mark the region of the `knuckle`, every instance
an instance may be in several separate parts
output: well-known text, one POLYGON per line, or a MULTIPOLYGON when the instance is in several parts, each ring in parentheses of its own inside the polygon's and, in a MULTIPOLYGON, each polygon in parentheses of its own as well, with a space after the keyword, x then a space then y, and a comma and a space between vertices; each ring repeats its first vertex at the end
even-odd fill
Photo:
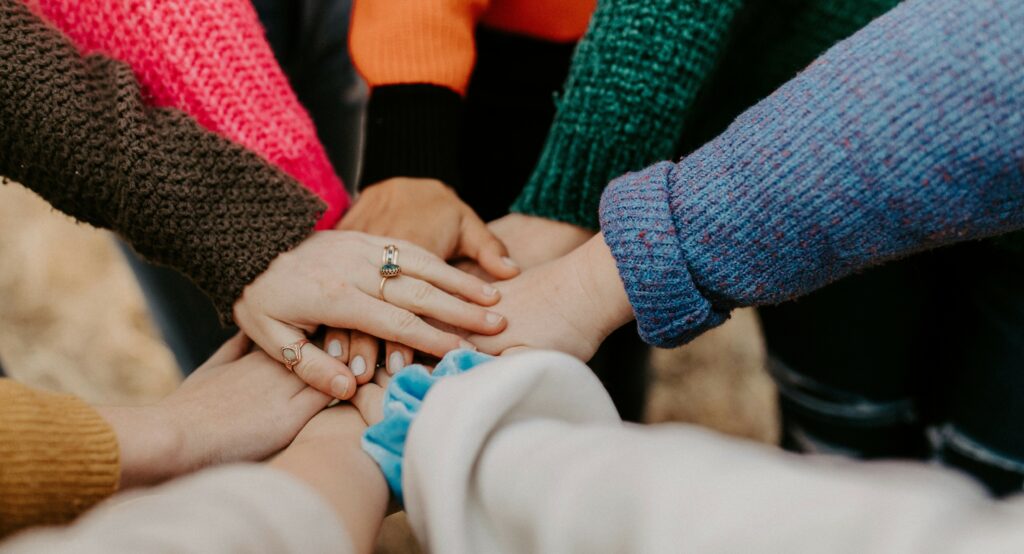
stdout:
POLYGON ((427 283, 422 281, 416 281, 412 288, 411 292, 412 296, 410 300, 413 307, 416 311, 421 311, 427 307, 434 294, 433 287, 427 283))
POLYGON ((329 302, 334 303, 345 299, 351 294, 352 290, 351 284, 343 280, 333 280, 323 282, 322 284, 324 299, 329 302))
POLYGON ((394 327, 399 334, 399 335, 404 336, 416 327, 419 320, 418 316, 411 312, 403 310, 396 313, 394 327))

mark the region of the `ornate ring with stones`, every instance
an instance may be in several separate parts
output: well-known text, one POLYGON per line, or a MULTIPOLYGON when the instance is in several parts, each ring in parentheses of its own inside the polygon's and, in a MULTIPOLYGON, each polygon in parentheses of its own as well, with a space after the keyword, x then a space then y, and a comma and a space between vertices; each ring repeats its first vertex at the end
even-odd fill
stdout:
POLYGON ((302 361, 302 355, 301 350, 303 346, 309 343, 309 341, 305 339, 300 339, 299 341, 282 347, 281 350, 282 356, 285 361, 285 366, 288 370, 293 372, 296 365, 302 361))
POLYGON ((384 247, 382 259, 382 265, 379 271, 381 277, 385 279, 395 277, 401 274, 401 268, 398 264, 399 251, 396 245, 388 245, 384 247))

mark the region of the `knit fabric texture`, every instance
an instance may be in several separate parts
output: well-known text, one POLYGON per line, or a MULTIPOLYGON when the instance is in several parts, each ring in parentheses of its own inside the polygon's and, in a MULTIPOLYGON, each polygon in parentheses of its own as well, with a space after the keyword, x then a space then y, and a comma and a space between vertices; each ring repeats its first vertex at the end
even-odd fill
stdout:
POLYGON ((601 192, 612 178, 674 155, 681 135, 685 142, 700 144, 718 134, 724 126, 714 128, 710 136, 701 132, 711 122, 728 121, 775 89, 825 50, 897 4, 899 0, 782 0, 770 2, 692 0, 683 2, 667 1, 608 0, 601 2, 577 52, 540 160, 523 191, 511 207, 512 211, 549 218, 592 229, 599 228, 598 213, 601 192), (697 133, 688 131, 695 120, 697 133))
POLYGON ((372 89, 380 86, 406 84, 430 84, 448 88, 462 95, 466 92, 475 59, 474 33, 478 23, 483 22, 489 27, 553 42, 574 42, 585 32, 596 0, 355 0, 353 8, 350 39, 350 46, 353 63, 372 89))
MULTIPOLYGON (((252 5, 248 0, 195 1, 191 0, 93 0, 24 0, 38 13, 65 32, 83 53, 102 53, 131 65, 142 87, 143 97, 148 105, 177 108, 192 116, 199 124, 255 152, 316 193, 328 206, 317 228, 333 228, 350 201, 317 136, 312 120, 299 102, 271 50, 252 5)), ((227 179, 222 186, 232 186, 227 179)))
POLYGON ((868 266, 948 243, 996 235, 1024 226, 1024 71, 1024 5, 1016 0, 908 0, 827 52, 804 72, 745 113, 719 137, 676 164, 664 162, 613 181, 601 201, 601 222, 646 341, 663 347, 679 344, 724 321, 732 307, 781 303, 868 266))
POLYGON ((681 121, 722 49, 729 26, 742 1, 738 0, 608 0, 600 3, 578 48, 563 95, 559 98, 557 114, 538 165, 512 210, 554 219, 589 228, 598 228, 597 214, 601 191, 611 178, 672 155, 680 133, 681 121))
MULTIPOLYGON (((360 186, 365 187, 393 177, 416 177, 437 179, 461 192, 465 189, 461 174, 463 111, 462 103, 474 74, 481 32, 506 34, 538 43, 571 46, 585 31, 596 0, 357 0, 353 6, 350 45, 352 61, 371 89, 366 120, 366 130, 360 186)), ((522 99, 511 91, 506 102, 514 103, 522 99)), ((529 67, 531 60, 528 56, 515 61, 529 67)), ((465 183, 473 187, 494 188, 478 183, 465 183)))
POLYGON ((120 475, 118 442, 114 431, 97 412, 81 400, 69 395, 47 393, 33 390, 9 379, 0 379, 0 539, 13 532, 30 526, 65 523, 115 492, 120 475))
POLYGON ((193 279, 213 300, 224 322, 230 322, 232 306, 246 285, 262 273, 279 253, 291 249, 309 235, 323 210, 323 203, 293 180, 246 149, 203 129, 179 110, 147 108, 130 67, 97 54, 83 58, 60 33, 39 19, 17 0, 0 0, 0 174, 27 186, 62 211, 92 225, 119 232, 140 254, 155 262, 171 266, 193 279))
POLYGON ((898 4, 900 0, 778 0, 771 2, 747 1, 737 15, 729 33, 728 45, 680 124, 682 131, 677 155, 691 152, 722 133, 738 115, 773 92, 833 45, 851 35, 898 4))

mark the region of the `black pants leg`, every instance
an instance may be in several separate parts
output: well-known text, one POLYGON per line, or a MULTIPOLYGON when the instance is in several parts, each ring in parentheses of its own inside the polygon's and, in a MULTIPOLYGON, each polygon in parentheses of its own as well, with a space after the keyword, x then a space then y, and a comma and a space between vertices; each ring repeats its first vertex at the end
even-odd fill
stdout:
POLYGON ((762 311, 774 376, 778 384, 784 424, 784 446, 793 450, 838 453, 863 458, 899 458, 934 459, 972 474, 997 495, 1021 490, 1024 462, 1024 292, 1022 257, 985 243, 972 243, 919 256, 853 276, 797 301, 762 311))

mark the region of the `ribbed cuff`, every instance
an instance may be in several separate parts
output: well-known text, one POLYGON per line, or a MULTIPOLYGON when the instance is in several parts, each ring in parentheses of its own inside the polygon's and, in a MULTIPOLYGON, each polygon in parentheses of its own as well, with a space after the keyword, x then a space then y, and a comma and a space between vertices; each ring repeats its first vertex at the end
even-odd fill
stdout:
POLYGON ((673 347, 691 340, 704 331, 720 324, 728 318, 729 309, 715 306, 699 289, 692 276, 680 242, 681 236, 674 223, 668 187, 671 172, 675 166, 669 162, 661 162, 642 171, 621 176, 609 185, 602 198, 600 213, 604 239, 614 256, 637 320, 641 337, 650 344, 661 347, 673 347))
POLYGON ((391 379, 383 398, 383 417, 381 421, 367 428, 363 436, 362 447, 380 467, 393 494, 400 504, 404 502, 402 483, 402 468, 406 440, 410 427, 431 387, 440 379, 448 376, 461 374, 482 363, 492 360, 493 356, 468 350, 456 350, 445 355, 432 372, 421 365, 413 365, 404 368, 391 379))
POLYGON ((0 537, 19 529, 36 525, 65 523, 117 491, 120 473, 118 443, 113 429, 92 407, 76 397, 36 391, 8 380, 0 380, 0 509, 0 537))
POLYGON ((455 188, 460 185, 459 156, 459 131, 462 123, 463 101, 458 92, 439 85, 425 84, 403 84, 374 87, 368 104, 363 168, 360 180, 360 189, 393 177, 433 178, 455 188))

